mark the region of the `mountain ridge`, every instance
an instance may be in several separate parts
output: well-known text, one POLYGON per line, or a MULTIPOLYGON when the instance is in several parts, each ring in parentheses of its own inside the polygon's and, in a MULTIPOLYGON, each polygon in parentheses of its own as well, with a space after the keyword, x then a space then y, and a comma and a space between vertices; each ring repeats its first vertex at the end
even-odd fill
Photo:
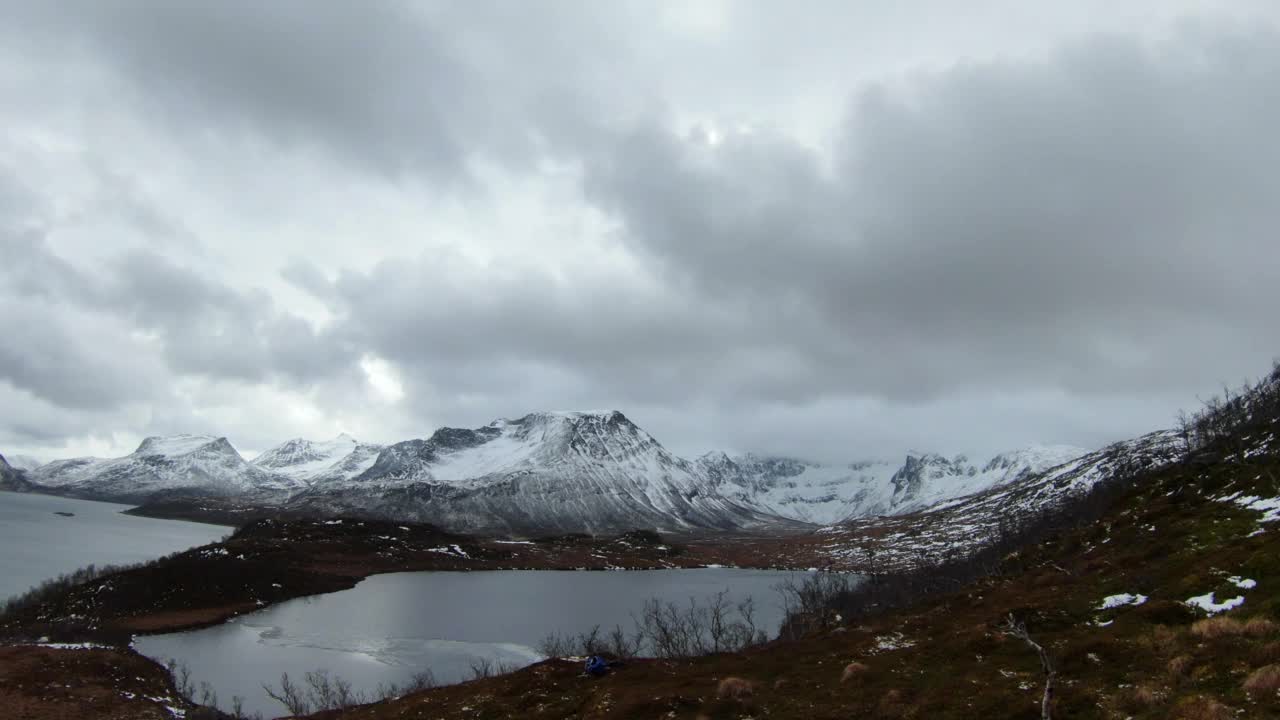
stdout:
POLYGON ((478 428, 440 427, 425 438, 415 438, 383 446, 363 443, 344 433, 329 441, 290 439, 246 461, 225 437, 208 435, 148 436, 131 455, 116 459, 81 458, 53 461, 23 475, 37 490, 100 499, 140 502, 202 495, 255 502, 292 511, 322 515, 353 513, 434 522, 460 530, 502 532, 598 532, 646 526, 667 530, 736 529, 803 524, 825 525, 853 518, 909 512, 1002 485, 1084 454, 1082 449, 1043 445, 999 454, 979 467, 963 457, 914 452, 901 465, 871 459, 830 465, 790 457, 712 452, 691 460, 676 455, 618 410, 534 412, 515 418, 500 418, 478 428))

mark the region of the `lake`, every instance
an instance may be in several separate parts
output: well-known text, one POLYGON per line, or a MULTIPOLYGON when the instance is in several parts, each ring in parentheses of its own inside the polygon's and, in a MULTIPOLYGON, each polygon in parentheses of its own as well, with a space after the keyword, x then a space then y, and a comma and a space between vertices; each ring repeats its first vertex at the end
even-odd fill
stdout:
POLYGON ((136 517, 120 513, 132 506, 41 495, 0 491, 0 600, 21 593, 44 580, 89 565, 133 563, 155 559, 173 552, 217 541, 232 531, 229 527, 189 522, 136 517), (73 513, 69 518, 55 513, 73 513))
POLYGON ((794 573, 711 568, 707 569, 603 572, 539 571, 421 572, 376 575, 345 591, 293 600, 203 630, 135 638, 134 648, 159 662, 174 659, 190 667, 194 683, 209 682, 226 708, 233 695, 244 697, 246 710, 270 717, 284 714, 284 708, 267 697, 261 683, 277 685, 282 671, 298 682, 306 672, 322 669, 351 682, 356 689, 371 692, 381 683, 403 683, 419 671, 430 670, 441 684, 471 679, 471 662, 481 658, 519 668, 543 659, 535 648, 549 633, 576 634, 595 626, 632 628, 632 613, 639 615, 646 599, 653 597, 687 604, 691 596, 700 601, 727 588, 732 599, 754 598, 757 625, 775 637, 783 616, 777 585, 794 573))

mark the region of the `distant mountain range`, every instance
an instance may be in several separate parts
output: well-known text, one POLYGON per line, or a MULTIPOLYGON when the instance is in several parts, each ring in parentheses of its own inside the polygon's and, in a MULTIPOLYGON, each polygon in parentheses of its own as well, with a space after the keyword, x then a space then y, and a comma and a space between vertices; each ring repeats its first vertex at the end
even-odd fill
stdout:
POLYGON ((132 503, 211 498, 322 515, 354 513, 432 522, 454 529, 491 532, 612 531, 641 527, 675 530, 756 528, 774 525, 829 524, 863 517, 909 513, 1035 476, 1085 453, 1077 448, 1056 446, 1022 449, 974 465, 966 458, 913 452, 900 464, 876 461, 826 465, 791 458, 711 453, 690 461, 674 455, 620 412, 539 412, 473 429, 441 428, 429 437, 382 446, 362 443, 345 434, 326 442, 292 439, 247 462, 224 437, 184 435, 147 438, 132 455, 111 459, 86 458, 0 466, 0 487, 132 503))

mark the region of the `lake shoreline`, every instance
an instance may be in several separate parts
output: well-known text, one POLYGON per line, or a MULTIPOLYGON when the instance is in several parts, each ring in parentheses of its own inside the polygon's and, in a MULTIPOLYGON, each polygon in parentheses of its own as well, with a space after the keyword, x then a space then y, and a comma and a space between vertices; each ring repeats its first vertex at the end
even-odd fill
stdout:
POLYGON ((223 541, 205 545, 75 587, 2 620, 0 638, 25 639, 48 636, 66 642, 94 641, 118 644, 135 634, 165 633, 208 627, 286 600, 348 589, 375 574, 418 571, 515 570, 607 571, 723 567, 751 569, 806 570, 809 566, 788 561, 778 552, 760 552, 760 544, 776 545, 779 539, 759 538, 756 543, 727 539, 701 539, 678 544, 650 532, 638 531, 610 537, 566 535, 528 540, 491 539, 445 532, 429 525, 346 518, 329 520, 254 521, 223 541))

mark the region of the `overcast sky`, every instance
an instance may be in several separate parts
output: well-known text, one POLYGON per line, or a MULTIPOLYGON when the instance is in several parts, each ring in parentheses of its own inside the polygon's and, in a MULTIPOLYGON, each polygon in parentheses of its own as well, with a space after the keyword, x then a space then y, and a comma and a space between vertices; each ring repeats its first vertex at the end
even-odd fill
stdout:
POLYGON ((295 435, 325 440, 343 430, 376 443, 424 436, 441 425, 470 427, 540 409, 620 409, 676 452, 759 451, 829 460, 895 456, 911 448, 981 455, 1034 443, 1102 444, 1171 424, 1177 411, 1218 388, 1262 374, 1280 352, 1280 4, 1261 2, 870 2, 130 2, 0 2, 0 452, 52 457, 127 454, 144 435, 192 432, 225 435, 248 456, 295 435))

